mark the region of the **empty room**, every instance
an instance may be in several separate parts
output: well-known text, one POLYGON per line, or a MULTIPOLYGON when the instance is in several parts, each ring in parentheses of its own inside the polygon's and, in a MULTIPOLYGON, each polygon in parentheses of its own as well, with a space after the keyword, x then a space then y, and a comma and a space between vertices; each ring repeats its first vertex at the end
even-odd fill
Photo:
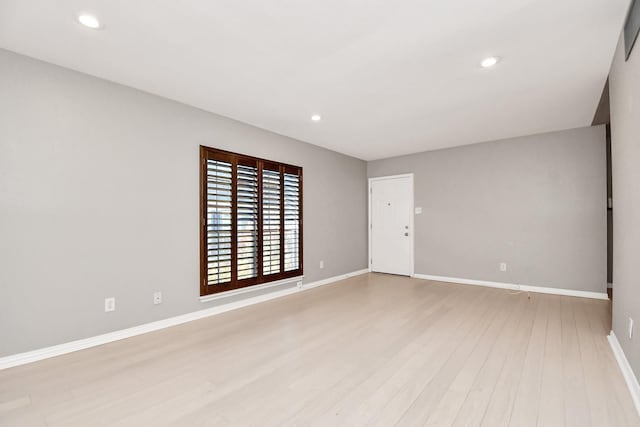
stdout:
POLYGON ((296 0, 236 1, 0 0, 0 427, 61 426, 640 426, 640 334, 633 325, 640 320, 640 47, 634 45, 640 29, 640 0, 492 0, 484 1, 296 0))

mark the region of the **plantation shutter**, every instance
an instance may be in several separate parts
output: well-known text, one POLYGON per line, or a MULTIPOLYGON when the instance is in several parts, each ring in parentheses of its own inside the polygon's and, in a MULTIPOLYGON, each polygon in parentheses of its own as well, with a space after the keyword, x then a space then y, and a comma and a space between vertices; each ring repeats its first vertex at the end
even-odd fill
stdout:
POLYGON ((256 165, 250 165, 238 164, 237 169, 237 214, 236 218, 237 234, 237 279, 240 280, 257 277, 258 273, 258 170, 256 165))
POLYGON ((207 179, 206 230, 207 252, 207 279, 209 284, 219 284, 231 281, 232 241, 232 163, 214 160, 207 160, 207 179))
POLYGON ((263 211, 263 274, 268 275, 275 274, 280 272, 280 254, 281 244, 280 240, 281 230, 281 189, 280 174, 279 170, 275 170, 263 169, 262 201, 263 211))
POLYGON ((299 237, 300 219, 300 181, 298 173, 290 173, 284 172, 284 270, 287 271, 297 270, 299 266, 300 241, 299 237))
POLYGON ((207 295, 302 275, 302 168, 204 147, 201 147, 202 168, 201 173, 201 295, 207 295))

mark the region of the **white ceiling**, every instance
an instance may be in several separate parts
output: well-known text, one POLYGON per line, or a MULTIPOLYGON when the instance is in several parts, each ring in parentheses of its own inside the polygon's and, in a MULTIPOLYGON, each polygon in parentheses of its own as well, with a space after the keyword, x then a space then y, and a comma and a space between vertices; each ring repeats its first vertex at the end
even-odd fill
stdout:
POLYGON ((367 160, 484 141, 590 125, 604 84, 629 0, 207 0, 0 0, 0 47, 170 98, 272 131, 367 160), (93 12, 106 26, 100 32, 83 28, 73 18, 80 11, 93 12), (480 69, 479 61, 490 54, 504 58, 494 69, 480 69), (324 118, 316 124, 309 118, 315 112, 324 118))

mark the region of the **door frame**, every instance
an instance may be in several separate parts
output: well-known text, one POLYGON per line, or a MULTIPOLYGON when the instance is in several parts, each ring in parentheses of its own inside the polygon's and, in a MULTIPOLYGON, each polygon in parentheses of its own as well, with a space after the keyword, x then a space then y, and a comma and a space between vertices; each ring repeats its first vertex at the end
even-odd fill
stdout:
POLYGON ((415 273, 414 266, 414 239, 415 233, 414 218, 415 214, 414 203, 414 173, 408 173, 406 174, 402 174, 369 178, 368 179, 368 225, 367 229, 368 233, 368 268, 369 272, 372 272, 372 240, 371 236, 372 232, 372 183, 376 181, 404 178, 410 178, 411 207, 409 228, 410 226, 410 277, 413 277, 415 273))

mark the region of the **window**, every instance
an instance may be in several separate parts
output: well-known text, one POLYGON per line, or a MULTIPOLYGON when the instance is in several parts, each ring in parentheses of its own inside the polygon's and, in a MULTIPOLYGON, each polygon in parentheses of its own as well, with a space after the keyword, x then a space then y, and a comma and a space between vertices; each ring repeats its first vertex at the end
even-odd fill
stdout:
POLYGON ((201 146, 201 296, 207 295, 302 275, 302 168, 201 146))

